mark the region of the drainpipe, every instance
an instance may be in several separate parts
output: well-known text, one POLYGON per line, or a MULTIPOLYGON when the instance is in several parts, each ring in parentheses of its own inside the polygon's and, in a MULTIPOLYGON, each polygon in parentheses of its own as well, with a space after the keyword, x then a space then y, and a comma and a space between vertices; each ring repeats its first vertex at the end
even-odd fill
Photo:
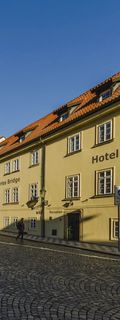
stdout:
POLYGON ((40 197, 41 201, 40 199, 41 211, 41 235, 44 239, 45 235, 45 215, 44 217, 45 213, 44 211, 45 203, 45 191, 46 193, 45 188, 45 145, 41 140, 41 179, 40 186, 41 184, 40 193, 40 197))

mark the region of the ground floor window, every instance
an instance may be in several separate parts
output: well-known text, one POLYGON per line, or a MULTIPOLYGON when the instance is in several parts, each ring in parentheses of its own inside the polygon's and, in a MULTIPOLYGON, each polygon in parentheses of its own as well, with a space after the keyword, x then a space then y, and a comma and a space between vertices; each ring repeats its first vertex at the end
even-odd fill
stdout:
POLYGON ((9 226, 9 216, 8 218, 7 216, 3 218, 3 224, 4 228, 8 226, 9 226))
POLYGON ((57 236, 57 229, 52 229, 52 236, 57 236))
POLYGON ((118 220, 116 219, 117 220, 113 220, 113 238, 118 238, 118 220))
POLYGON ((16 229, 17 225, 18 217, 14 217, 12 218, 11 219, 11 223, 12 227, 16 229))
POLYGON ((30 227, 31 229, 35 229, 36 227, 36 219, 34 218, 30 218, 30 227))

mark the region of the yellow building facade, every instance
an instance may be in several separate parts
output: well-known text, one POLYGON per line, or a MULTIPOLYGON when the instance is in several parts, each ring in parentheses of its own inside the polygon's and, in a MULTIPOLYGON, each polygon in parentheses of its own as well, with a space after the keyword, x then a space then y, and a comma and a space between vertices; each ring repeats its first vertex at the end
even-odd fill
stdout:
POLYGON ((0 143, 0 229, 10 231, 16 232, 16 221, 22 217, 25 219, 25 229, 28 234, 38 235, 44 237, 64 239, 79 241, 112 241, 117 239, 119 226, 118 221, 118 206, 114 204, 114 187, 120 185, 120 86, 120 73, 119 73, 52 112, 52 113, 30 125, 0 143))
POLYGON ((41 159, 41 150, 40 145, 36 143, 26 149, 11 153, 2 160, 0 166, 0 177, 1 175, 0 184, 0 197, 1 201, 0 208, 0 229, 16 231, 16 223, 20 218, 24 217, 25 223, 25 229, 27 233, 37 234, 41 234, 40 208, 39 195, 41 176, 41 165, 40 167, 41 159), (35 196, 35 199, 32 204, 32 196, 35 196), (35 208, 33 207, 35 203, 35 208))
POLYGON ((46 173, 45 177, 46 185, 46 197, 48 201, 48 205, 45 209, 46 233, 49 236, 55 235, 62 239, 68 239, 90 241, 107 241, 117 239, 118 229, 118 207, 114 205, 114 185, 120 185, 120 172, 119 168, 120 164, 120 133, 119 129, 120 125, 120 105, 118 104, 112 108, 104 111, 100 114, 93 116, 86 120, 82 121, 58 135, 54 135, 52 139, 48 138, 46 149, 46 173), (97 139, 100 128, 106 128, 106 125, 110 134, 110 139, 101 143, 96 140, 97 139), (69 152, 69 146, 70 142, 77 138, 79 136, 79 150, 75 151, 69 152))

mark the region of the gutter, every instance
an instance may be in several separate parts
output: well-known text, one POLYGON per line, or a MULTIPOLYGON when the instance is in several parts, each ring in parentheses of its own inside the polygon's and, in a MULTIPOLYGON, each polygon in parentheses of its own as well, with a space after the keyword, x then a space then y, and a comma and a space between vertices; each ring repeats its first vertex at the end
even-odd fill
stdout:
POLYGON ((102 106, 98 107, 96 111, 96 109, 92 110, 87 113, 83 115, 81 115, 74 119, 69 122, 66 123, 62 125, 58 128, 55 128, 47 133, 43 134, 42 137, 43 139, 49 136, 51 136, 58 131, 59 131, 70 126, 71 125, 73 125, 75 123, 79 122, 79 121, 84 119, 87 118, 86 120, 88 120, 88 117, 92 115, 93 114, 97 113, 99 110, 99 108, 103 111, 106 108, 104 107, 108 107, 112 105, 114 108, 114 105, 113 104, 119 101, 120 103, 120 97, 118 97, 113 101, 115 102, 110 103, 112 102, 107 103, 101 107, 102 106))

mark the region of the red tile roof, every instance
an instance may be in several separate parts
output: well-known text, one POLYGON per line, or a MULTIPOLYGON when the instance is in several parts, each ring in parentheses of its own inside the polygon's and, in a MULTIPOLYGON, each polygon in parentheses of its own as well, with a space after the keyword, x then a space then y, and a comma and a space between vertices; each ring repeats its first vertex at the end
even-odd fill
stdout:
POLYGON ((116 90, 113 90, 112 95, 102 101, 99 102, 98 89, 104 91, 104 89, 108 84, 108 87, 113 84, 120 80, 120 72, 119 72, 96 86, 70 101, 64 105, 60 107, 44 117, 30 124, 13 135, 9 137, 4 141, 0 143, 0 154, 1 156, 7 153, 12 151, 17 148, 20 148, 26 144, 31 142, 36 139, 43 136, 53 133, 61 128, 65 125, 69 125, 72 121, 76 121, 84 116, 84 117, 88 115, 92 112, 95 112, 112 103, 119 99, 120 99, 120 86, 116 87, 116 90), (61 122, 58 121, 59 116, 59 112, 63 110, 67 107, 68 111, 72 106, 74 106, 73 110, 66 119, 61 122), (26 138, 21 143, 19 140, 20 136, 24 135, 26 133, 26 138))

